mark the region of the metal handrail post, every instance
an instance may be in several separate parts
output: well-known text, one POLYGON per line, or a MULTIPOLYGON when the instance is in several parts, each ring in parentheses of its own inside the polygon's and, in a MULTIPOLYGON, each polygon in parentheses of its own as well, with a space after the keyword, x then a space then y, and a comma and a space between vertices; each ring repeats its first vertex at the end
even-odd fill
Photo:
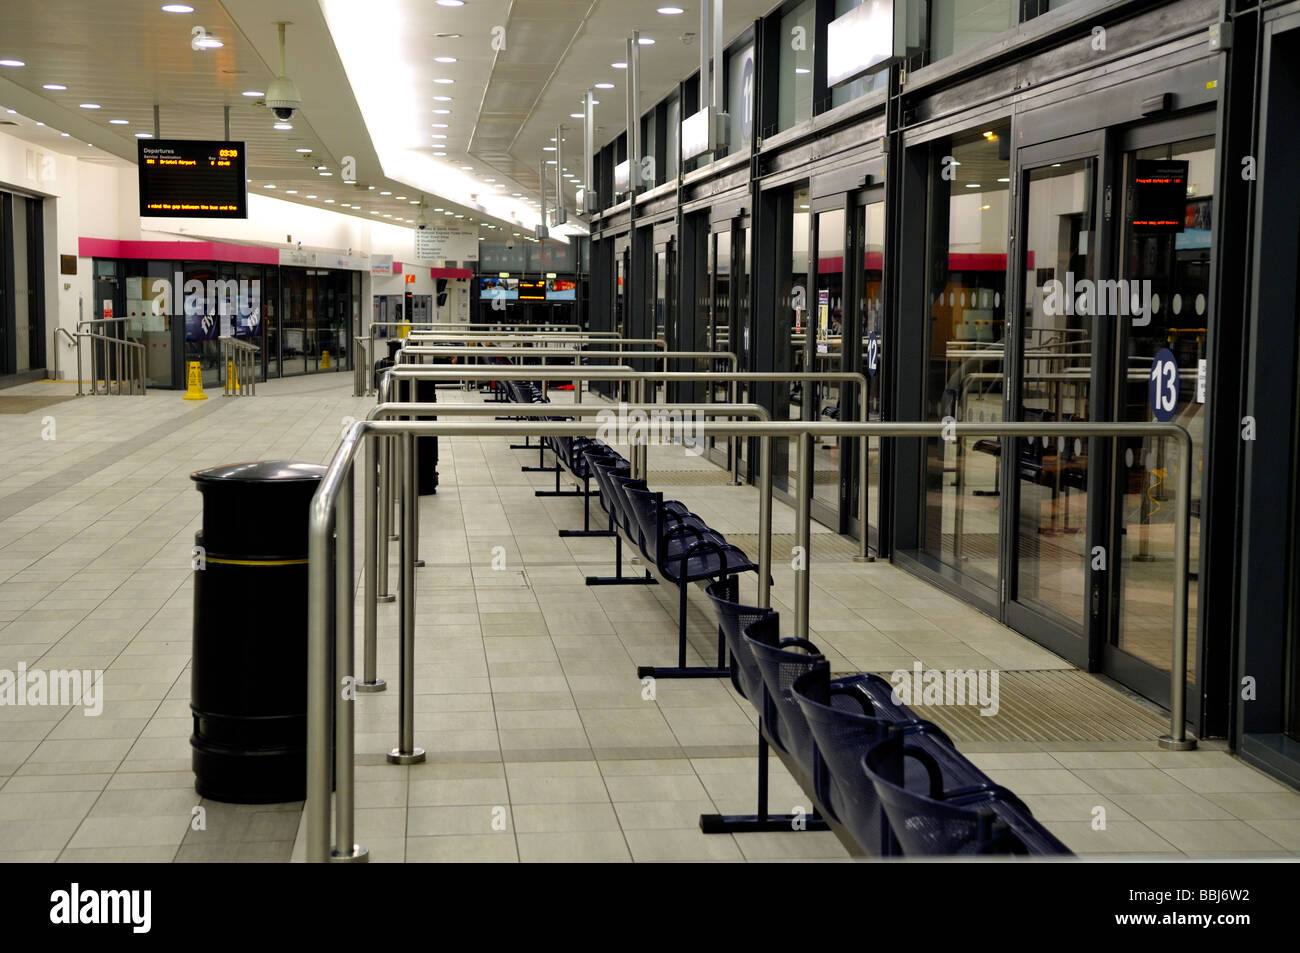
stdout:
POLYGON ((425 750, 414 745, 414 667, 415 613, 416 607, 414 578, 415 560, 415 526, 418 516, 414 503, 416 478, 414 448, 415 436, 409 432, 400 436, 403 479, 403 490, 401 498, 402 542, 400 549, 399 622, 401 644, 399 656, 399 742, 386 756, 389 763, 400 764, 422 763, 425 759, 425 750))
POLYGON ((812 482, 813 478, 812 435, 803 431, 797 438, 797 482, 798 490, 796 514, 796 544, 798 548, 795 571, 796 578, 795 621, 796 631, 801 638, 807 638, 809 629, 810 583, 811 577, 810 552, 812 482))
POLYGON ((354 560, 354 475, 356 467, 354 462, 348 469, 335 503, 335 595, 334 696, 335 799, 335 843, 338 847, 330 856, 332 862, 365 862, 368 858, 367 849, 354 843, 354 794, 355 776, 354 753, 355 693, 353 689, 354 641, 353 621, 355 589, 354 560))
POLYGON ((379 439, 366 440, 364 492, 365 522, 364 582, 365 592, 363 643, 363 677, 356 685, 357 691, 367 693, 383 691, 387 688, 385 680, 377 676, 377 646, 378 562, 380 530, 378 516, 380 479, 378 467, 379 451, 379 439))
MULTIPOLYGON (((858 504, 860 520, 860 535, 858 552, 855 561, 875 561, 869 550, 869 520, 868 516, 869 496, 869 457, 870 435, 865 435, 860 438, 860 466, 858 504)), ((869 406, 867 389, 860 386, 860 419, 863 424, 869 423, 869 406)))

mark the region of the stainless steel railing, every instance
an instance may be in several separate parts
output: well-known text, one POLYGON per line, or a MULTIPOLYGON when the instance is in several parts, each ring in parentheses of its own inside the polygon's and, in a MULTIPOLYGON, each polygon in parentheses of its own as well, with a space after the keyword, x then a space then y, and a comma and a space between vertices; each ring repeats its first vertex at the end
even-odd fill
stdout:
MULTIPOLYGON (((374 438, 389 437, 410 441, 419 436, 597 436, 603 424, 589 420, 493 421, 395 421, 370 419, 353 424, 343 436, 311 505, 309 526, 307 859, 311 862, 365 860, 365 851, 353 843, 353 695, 352 691, 354 584, 350 559, 335 561, 331 580, 330 545, 334 539, 340 552, 352 553, 354 461, 362 445, 370 446, 368 483, 374 481, 374 438), (331 736, 338 762, 334 844, 330 841, 331 736), (331 634, 330 590, 337 601, 331 634), (337 674, 331 681, 331 657, 337 674)), ((771 570, 772 439, 797 440, 799 473, 812 475, 813 438, 937 438, 951 440, 971 436, 1036 438, 1046 430, 1060 437, 1157 437, 1177 440, 1190 460, 1191 438, 1183 428, 1169 423, 1060 423, 1047 427, 1031 423, 867 422, 752 421, 705 421, 696 423, 703 435, 760 438, 760 606, 771 604, 765 585, 771 570)), ((1184 751, 1196 745, 1186 734, 1187 579, 1191 468, 1183 465, 1175 514, 1174 623, 1170 734, 1159 739, 1162 747, 1184 751)), ((806 558, 796 568, 796 634, 806 638, 810 628, 812 480, 799 479, 796 513, 796 539, 806 558)), ((403 629, 414 626, 414 551, 416 508, 412 502, 403 507, 402 579, 404 604, 403 629)), ((413 703, 413 650, 403 646, 403 710, 413 703)), ((450 405, 388 405, 388 412, 413 416, 426 413, 448 416, 450 405)), ((415 476, 414 455, 407 452, 402 463, 408 501, 414 501, 415 476)), ((367 513, 367 561, 377 520, 367 513)))
POLYGON ((144 344, 126 336, 128 318, 110 318, 79 321, 74 334, 58 327, 53 334, 56 377, 58 373, 58 343, 60 333, 76 349, 78 397, 86 394, 82 373, 86 362, 83 358, 83 352, 87 352, 90 374, 90 394, 144 395, 147 391, 146 380, 146 350, 144 344), (111 324, 119 329, 119 334, 100 333, 97 329, 111 324))
POLYGON ((254 396, 256 391, 257 365, 257 354, 261 351, 256 345, 230 337, 223 337, 219 339, 220 351, 220 364, 223 381, 223 396, 254 396))
MULTIPOLYGON (((870 420, 866 376, 859 372, 735 372, 667 372, 661 371, 639 372, 622 367, 596 368, 588 366, 554 365, 564 370, 564 376, 579 380, 626 380, 632 389, 631 403, 646 404, 645 383, 650 382, 710 382, 730 384, 729 403, 740 403, 737 385, 742 383, 823 382, 850 382, 858 385, 859 421, 864 424, 870 420)), ((536 380, 538 368, 477 368, 423 367, 411 365, 394 367, 391 372, 397 379, 472 380, 536 380)), ((740 456, 738 439, 733 435, 728 442, 733 484, 740 485, 740 456)), ((858 504, 864 527, 869 509, 869 479, 859 479, 858 504)), ((648 467, 648 455, 645 447, 633 448, 633 464, 643 478, 648 467)), ((858 561, 871 561, 868 534, 860 533, 858 561)), ((862 436, 860 451, 864 467, 869 455, 869 437, 862 436)), ((730 352, 699 352, 711 355, 726 355, 730 352)), ((386 397, 381 381, 380 401, 386 397)))
POLYGON ((373 346, 373 338, 369 336, 353 336, 354 347, 354 397, 370 396, 374 392, 373 377, 373 371, 374 360, 372 352, 373 346))

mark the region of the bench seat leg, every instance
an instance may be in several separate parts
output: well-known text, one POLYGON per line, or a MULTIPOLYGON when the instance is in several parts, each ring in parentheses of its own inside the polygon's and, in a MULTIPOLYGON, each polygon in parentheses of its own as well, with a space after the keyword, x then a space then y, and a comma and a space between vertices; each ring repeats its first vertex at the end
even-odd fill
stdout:
POLYGON ((724 638, 719 627, 719 657, 717 666, 686 666, 686 659, 687 637, 686 639, 687 585, 684 579, 679 582, 679 631, 678 664, 674 667, 638 666, 637 671, 638 677, 669 678, 708 678, 729 677, 730 670, 726 663, 724 638))
POLYGON ((615 531, 611 529, 610 534, 616 538, 616 574, 612 577, 587 576, 584 583, 589 586, 642 585, 659 585, 658 580, 646 569, 643 576, 624 577, 622 569, 622 537, 615 531))
POLYGON ((768 808, 768 744, 760 729, 758 760, 757 812, 751 815, 700 814, 699 825, 704 834, 729 834, 740 833, 821 831, 830 829, 828 823, 815 809, 807 815, 785 814, 770 814, 768 808))

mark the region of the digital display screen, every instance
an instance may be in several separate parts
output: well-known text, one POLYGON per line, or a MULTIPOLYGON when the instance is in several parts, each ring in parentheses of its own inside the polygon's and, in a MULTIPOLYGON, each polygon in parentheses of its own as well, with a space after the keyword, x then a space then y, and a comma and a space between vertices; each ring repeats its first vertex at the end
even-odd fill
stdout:
POLYGON ((1132 200, 1132 227, 1136 233, 1178 233, 1184 230, 1187 211, 1187 180, 1189 165, 1186 160, 1136 160, 1132 200))
POLYGON ((519 283, 519 299, 524 300, 541 301, 546 299, 546 284, 545 280, 539 281, 521 281, 519 283))
POLYGON ((139 185, 139 215, 156 217, 247 218, 247 198, 244 143, 227 141, 142 139, 138 143, 139 185))

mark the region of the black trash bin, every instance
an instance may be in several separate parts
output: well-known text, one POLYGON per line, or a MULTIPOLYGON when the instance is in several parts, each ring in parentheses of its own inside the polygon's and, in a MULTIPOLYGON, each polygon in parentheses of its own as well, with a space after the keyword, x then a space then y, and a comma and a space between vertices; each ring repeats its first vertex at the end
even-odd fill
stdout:
POLYGON ((232 803, 288 802, 305 799, 306 760, 308 525, 310 501, 327 469, 316 464, 263 461, 228 465, 195 472, 191 475, 203 497, 203 527, 196 538, 192 678, 193 735, 191 741, 196 791, 205 798, 232 803))

